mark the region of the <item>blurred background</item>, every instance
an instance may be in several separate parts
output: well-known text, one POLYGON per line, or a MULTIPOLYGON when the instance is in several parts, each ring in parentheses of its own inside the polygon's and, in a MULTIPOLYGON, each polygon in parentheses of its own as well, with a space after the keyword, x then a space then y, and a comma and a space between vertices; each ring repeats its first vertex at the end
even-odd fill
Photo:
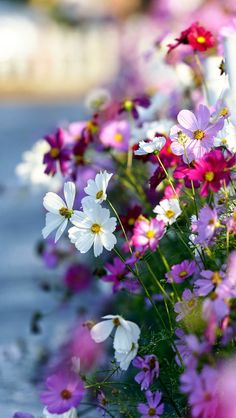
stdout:
MULTIPOLYGON (((194 21, 198 21, 214 32, 235 16, 236 0, 115 0, 0 0, 0 139, 1 153, 0 176, 0 228, 1 232, 0 271, 1 290, 0 301, 1 332, 0 339, 0 418, 11 418, 16 410, 28 411, 39 417, 42 409, 38 399, 35 376, 35 360, 45 356, 45 346, 57 348, 67 313, 64 309, 59 317, 51 314, 40 335, 31 334, 30 323, 32 314, 43 307, 45 311, 53 311, 52 298, 42 288, 42 284, 52 273, 48 272, 36 254, 35 247, 44 223, 42 200, 45 190, 35 190, 21 185, 15 173, 15 167, 21 161, 22 153, 33 146, 34 142, 55 129, 60 124, 85 118, 88 111, 84 105, 84 99, 89 92, 98 86, 107 87, 117 98, 160 89, 168 96, 178 83, 185 82, 188 78, 182 67, 180 79, 177 83, 173 68, 165 64, 164 58, 166 51, 156 47, 163 38, 171 35, 171 39, 194 21)), ((160 104, 164 100, 160 94, 160 104)))

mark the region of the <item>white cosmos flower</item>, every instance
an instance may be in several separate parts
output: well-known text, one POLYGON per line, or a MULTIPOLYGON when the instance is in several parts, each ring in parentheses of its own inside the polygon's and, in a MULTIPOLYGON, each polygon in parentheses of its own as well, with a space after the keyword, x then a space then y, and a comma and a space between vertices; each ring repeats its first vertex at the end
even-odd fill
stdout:
MULTIPOLYGON (((134 154, 140 156, 156 152, 156 151, 160 151, 164 146, 166 141, 166 138, 162 136, 160 137, 154 137, 153 139, 143 140, 139 142, 139 149, 134 152, 134 154)), ((149 133, 151 134, 150 135, 154 136, 154 131, 153 131, 149 133)))
POLYGON ((130 321, 124 320, 121 316, 117 315, 107 315, 102 317, 105 321, 100 322, 93 326, 91 330, 91 336, 93 340, 97 343, 103 342, 108 338, 112 331, 115 326, 116 329, 113 342, 113 346, 116 352, 120 353, 127 354, 133 349, 133 343, 137 344, 140 334, 140 328, 134 323, 130 321))
POLYGON ((69 220, 73 213, 73 207, 75 196, 76 190, 74 182, 66 182, 64 185, 64 193, 65 201, 57 194, 52 192, 48 192, 44 197, 43 204, 45 208, 48 212, 46 215, 46 226, 43 228, 42 233, 44 238, 48 237, 52 231, 57 230, 55 238, 55 242, 57 242, 66 228, 69 220))
POLYGON ((75 211, 70 220, 75 226, 69 229, 69 237, 71 241, 81 253, 86 253, 94 245, 94 253, 95 257, 99 256, 103 251, 104 246, 108 251, 112 250, 117 241, 115 236, 113 233, 116 227, 116 218, 110 216, 110 210, 103 208, 97 203, 91 200, 86 200, 82 202, 83 211, 75 211))
POLYGON ((226 147, 230 152, 235 153, 236 151, 236 130, 233 124, 229 121, 225 120, 223 129, 219 132, 218 133, 214 139, 214 145, 215 147, 222 146, 226 147))
POLYGON ((44 408, 43 413, 43 418, 77 418, 77 412, 75 408, 72 408, 68 411, 64 413, 60 414, 53 414, 48 412, 47 408, 44 408))
POLYGON ((132 360, 136 357, 138 350, 138 344, 133 342, 131 349, 128 353, 124 353, 116 351, 115 352, 114 356, 116 360, 119 364, 120 368, 125 371, 127 370, 132 360))
MULTIPOLYGON (((84 190, 88 196, 89 195, 96 203, 102 203, 107 197, 106 191, 109 181, 113 174, 114 173, 109 173, 108 174, 106 170, 97 174, 94 180, 93 179, 89 179, 87 185, 84 190)), ((89 199, 87 197, 82 200, 82 204, 85 199, 89 199)))
POLYGON ((175 222, 177 218, 181 213, 182 212, 180 208, 178 199, 174 198, 172 199, 164 199, 154 208, 154 212, 157 213, 156 219, 158 220, 162 220, 166 223, 171 225, 175 222))

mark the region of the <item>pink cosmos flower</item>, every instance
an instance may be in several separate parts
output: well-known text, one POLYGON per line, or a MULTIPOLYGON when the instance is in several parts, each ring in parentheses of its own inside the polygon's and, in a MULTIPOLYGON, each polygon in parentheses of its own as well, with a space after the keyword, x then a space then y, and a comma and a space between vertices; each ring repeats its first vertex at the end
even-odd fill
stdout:
POLYGON ((145 393, 147 401, 147 404, 141 403, 138 406, 138 411, 141 415, 141 418, 153 417, 154 418, 159 418, 162 414, 164 410, 164 404, 159 402, 161 402, 161 394, 158 390, 154 393, 150 392, 152 391, 148 391, 145 393))
POLYGON ((113 283, 113 291, 114 293, 122 289, 126 289, 132 292, 133 292, 139 289, 139 284, 132 274, 127 268, 125 264, 117 257, 116 256, 113 260, 113 264, 109 263, 106 263, 105 267, 107 268, 108 274, 102 277, 102 281, 109 282, 113 283))
POLYGON ((218 388, 217 384, 218 378, 218 374, 216 370, 208 366, 204 366, 202 371, 198 378, 195 382, 194 388, 189 397, 189 402, 191 406, 192 410, 192 416, 195 418, 217 418, 217 412, 219 407, 218 388))
POLYGON ((220 225, 218 219, 217 213, 215 208, 211 209, 208 205, 205 205, 199 212, 199 216, 197 221, 195 225, 196 229, 197 234, 198 232, 197 242, 201 244, 207 243, 208 244, 214 235, 216 230, 220 225))
POLYGON ((190 179, 195 181, 199 181, 202 185, 200 192, 201 196, 207 196, 210 190, 214 192, 218 191, 224 183, 228 184, 230 180, 230 169, 234 166, 235 162, 235 156, 231 156, 225 159, 224 155, 221 150, 213 150, 194 163, 194 168, 189 170, 188 175, 190 179))
POLYGON ((141 215, 135 223, 132 240, 135 247, 142 247, 146 249, 150 248, 153 252, 157 247, 160 240, 163 236, 165 232, 165 223, 154 218, 149 220, 141 215))
POLYGON ((191 289, 185 289, 182 295, 182 300, 174 304, 174 311, 179 314, 176 316, 176 321, 180 321, 181 320, 186 316, 192 312, 196 307, 198 302, 197 301, 197 297, 189 290, 191 289))
POLYGON ((128 150, 130 134, 131 134, 130 130, 130 126, 128 122, 124 120, 113 120, 115 121, 110 121, 104 124, 101 130, 100 135, 100 139, 101 141, 105 146, 114 148, 120 151, 126 151, 128 150))
POLYGON ((228 232, 234 234, 235 236, 236 232, 236 211, 235 209, 231 217, 228 218, 226 224, 228 232))
POLYGON ((47 408, 47 410, 51 413, 61 414, 67 411, 73 407, 77 407, 80 403, 85 393, 85 391, 83 383, 79 376, 71 373, 62 372, 58 372, 57 374, 52 375, 47 378, 46 382, 47 390, 41 393, 40 398, 42 402, 47 408))
POLYGON ((224 277, 225 276, 223 272, 214 271, 216 272, 214 272, 210 270, 204 270, 199 274, 204 278, 197 279, 194 284, 195 288, 195 291, 198 296, 205 296, 209 294, 210 292, 214 290, 221 284, 224 277))
POLYGON ((182 282, 193 274, 196 270, 196 265, 195 261, 184 260, 184 261, 179 264, 174 265, 172 266, 170 271, 166 273, 165 277, 166 277, 168 282, 182 283, 182 282))
POLYGON ((44 139, 47 141, 51 148, 48 152, 44 155, 43 162, 46 166, 45 173, 49 175, 55 175, 59 167, 62 175, 66 175, 68 168, 68 164, 71 157, 71 150, 65 144, 65 139, 66 133, 62 128, 58 128, 54 134, 50 134, 46 135, 44 139))
POLYGON ((92 277, 91 274, 90 270, 85 266, 81 264, 72 264, 67 270, 64 276, 64 281, 67 287, 73 292, 77 293, 89 287, 91 282, 92 277))
POLYGON ((188 110, 183 110, 179 112, 177 119, 179 124, 174 126, 171 130, 170 137, 172 141, 171 148, 174 154, 178 155, 182 155, 185 162, 190 162, 193 160, 197 160, 202 157, 206 153, 210 151, 213 146, 213 140, 216 135, 223 127, 224 123, 224 119, 220 118, 215 122, 210 123, 210 117, 211 117, 209 109, 203 105, 199 105, 196 115, 192 112, 188 110))

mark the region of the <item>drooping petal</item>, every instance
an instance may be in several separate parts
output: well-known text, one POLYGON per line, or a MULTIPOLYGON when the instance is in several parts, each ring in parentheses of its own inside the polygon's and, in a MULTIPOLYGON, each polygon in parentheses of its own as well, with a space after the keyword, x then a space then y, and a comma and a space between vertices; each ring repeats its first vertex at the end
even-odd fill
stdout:
POLYGON ((66 228, 68 223, 68 219, 64 219, 64 220, 57 230, 55 238, 55 243, 57 242, 63 233, 66 228))
POLYGON ((132 333, 121 325, 119 326, 118 326, 114 337, 113 346, 116 351, 123 353, 128 353, 131 349, 133 340, 132 339, 132 333))
POLYGON ((64 185, 64 194, 68 209, 72 209, 73 207, 75 196, 76 191, 75 184, 72 182, 66 182, 64 185))
POLYGON ((112 331, 114 326, 112 319, 110 320, 108 320, 102 321, 92 327, 91 332, 91 336, 93 340, 97 343, 103 342, 104 341, 108 338, 112 331))
POLYGON ((51 213, 50 212, 46 214, 46 226, 43 228, 42 233, 44 239, 48 237, 51 233, 53 231, 56 229, 63 223, 64 219, 64 218, 57 214, 51 213))

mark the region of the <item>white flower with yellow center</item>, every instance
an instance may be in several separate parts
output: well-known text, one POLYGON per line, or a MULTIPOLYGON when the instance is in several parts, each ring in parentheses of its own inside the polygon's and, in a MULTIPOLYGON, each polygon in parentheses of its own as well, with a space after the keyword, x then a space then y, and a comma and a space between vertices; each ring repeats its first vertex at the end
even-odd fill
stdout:
POLYGON ((155 152, 159 152, 164 146, 166 142, 166 138, 162 136, 160 137, 155 137, 155 132, 153 131, 149 133, 151 134, 149 135, 153 137, 153 139, 149 139, 140 141, 139 144, 139 148, 135 151, 134 152, 135 155, 140 156, 154 153, 155 152))
POLYGON ((115 352, 114 356, 116 360, 119 364, 120 368, 125 371, 127 370, 132 360, 136 357, 138 350, 138 344, 133 342, 131 349, 128 353, 123 353, 116 351, 115 352))
POLYGON ((234 153, 236 152, 236 130, 233 124, 227 120, 225 120, 223 129, 219 132, 218 133, 214 139, 214 146, 216 147, 223 146, 231 152, 234 153))
POLYGON ((156 219, 164 221, 165 223, 170 225, 173 224, 181 213, 182 212, 180 208, 178 199, 172 198, 174 199, 164 199, 154 208, 154 212, 157 213, 156 219))
MULTIPOLYGON (((137 344, 140 334, 140 328, 134 323, 125 319, 118 315, 107 315, 102 317, 106 321, 102 321, 93 326, 91 330, 91 337, 96 343, 100 343, 106 340, 110 335, 113 329, 115 328, 115 331, 113 343, 113 347, 117 353, 129 354, 134 348, 134 344, 137 344)), ((123 356, 120 358, 124 360, 123 356)), ((120 362, 121 360, 116 359, 120 362)))
POLYGON ((93 200, 97 203, 101 203, 105 200, 106 200, 107 196, 106 192, 109 181, 113 174, 114 173, 109 173, 108 174, 106 170, 97 174, 94 180, 93 179, 89 179, 87 185, 84 190, 85 192, 88 196, 86 197, 82 200, 82 205, 85 200, 89 200, 89 199, 93 200))
POLYGON ((94 253, 95 257, 99 256, 103 251, 104 246, 108 251, 112 250, 117 241, 115 236, 113 233, 116 227, 116 218, 110 216, 110 210, 103 208, 98 204, 91 200, 84 200, 82 203, 83 211, 75 211, 70 220, 73 224, 75 226, 69 229, 69 237, 71 241, 81 253, 85 253, 90 250, 91 247, 94 246, 94 253))
POLYGON ((48 212, 46 215, 46 226, 43 228, 42 233, 43 237, 46 238, 50 235, 52 231, 57 230, 55 238, 55 242, 57 242, 63 233, 67 226, 68 222, 71 217, 73 213, 73 207, 75 196, 76 190, 74 182, 68 182, 64 184, 64 193, 65 201, 57 194, 52 192, 48 192, 45 196, 43 202, 44 207, 48 212))

